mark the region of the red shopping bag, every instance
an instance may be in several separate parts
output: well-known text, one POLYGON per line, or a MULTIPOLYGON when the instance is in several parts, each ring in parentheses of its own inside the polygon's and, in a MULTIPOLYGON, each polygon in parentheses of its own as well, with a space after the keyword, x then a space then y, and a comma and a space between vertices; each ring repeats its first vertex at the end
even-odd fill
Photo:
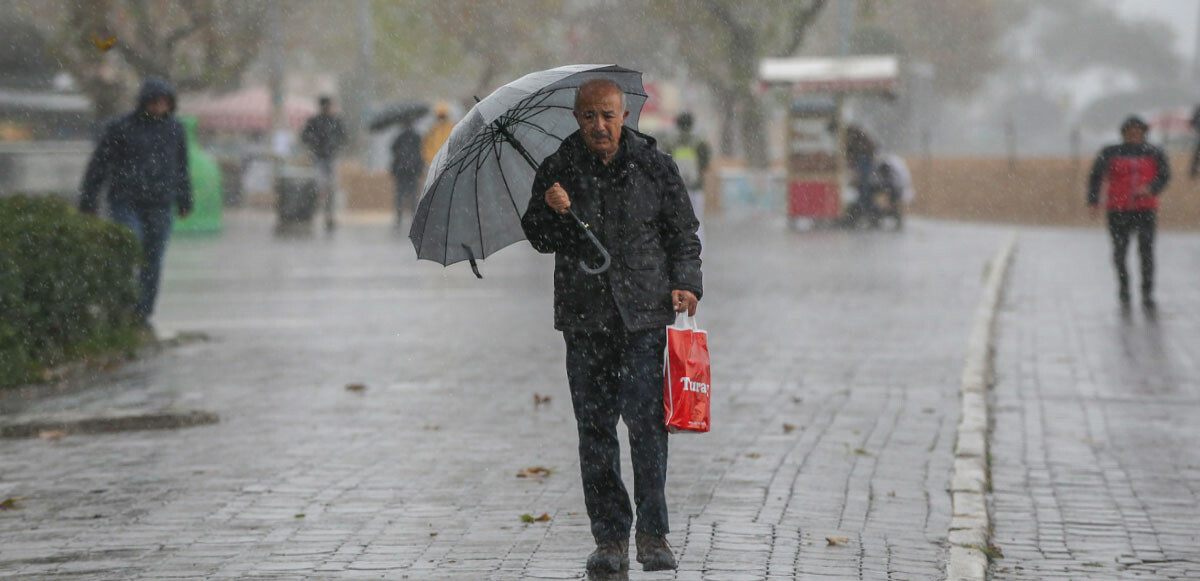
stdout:
POLYGON ((667 327, 667 343, 664 375, 666 427, 670 432, 686 431, 693 432, 707 432, 710 428, 710 364, 707 343, 707 332, 697 328, 695 318, 680 314, 673 326, 667 327))

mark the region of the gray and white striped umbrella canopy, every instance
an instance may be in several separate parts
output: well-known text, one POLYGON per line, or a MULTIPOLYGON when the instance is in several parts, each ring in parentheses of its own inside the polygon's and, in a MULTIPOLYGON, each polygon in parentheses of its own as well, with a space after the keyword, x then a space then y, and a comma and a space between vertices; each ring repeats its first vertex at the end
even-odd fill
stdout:
POLYGON ((627 109, 631 112, 625 124, 635 129, 646 97, 639 72, 614 65, 571 65, 532 73, 505 85, 477 103, 454 128, 433 159, 415 213, 409 236, 420 258, 448 265, 468 259, 480 259, 525 238, 519 221, 528 204, 535 170, 530 164, 538 164, 557 149, 564 139, 579 128, 572 114, 577 87, 590 80, 602 77, 616 82, 625 93, 627 109), (518 141, 529 154, 528 161, 516 148, 509 137, 518 141))

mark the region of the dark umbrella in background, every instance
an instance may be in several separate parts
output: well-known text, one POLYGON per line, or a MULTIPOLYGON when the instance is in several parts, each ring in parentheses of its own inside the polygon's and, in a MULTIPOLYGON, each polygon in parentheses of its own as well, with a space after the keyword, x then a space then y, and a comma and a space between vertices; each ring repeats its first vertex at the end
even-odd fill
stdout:
POLYGON ((397 124, 413 122, 428 114, 429 108, 425 103, 412 102, 393 104, 385 108, 373 117, 369 124, 369 130, 373 132, 383 131, 397 124))
MULTIPOLYGON (((627 125, 635 129, 646 97, 639 72, 613 65, 573 65, 532 73, 501 87, 475 105, 453 129, 449 137, 432 161, 409 233, 419 258, 449 265, 467 259, 474 273, 481 278, 475 261, 525 238, 520 219, 530 199, 533 177, 540 162, 556 150, 564 139, 579 128, 572 114, 577 87, 592 79, 607 78, 618 84, 626 95, 627 125)), ((598 274, 607 270, 610 259, 607 251, 574 212, 569 212, 583 233, 595 245, 603 260, 598 267, 580 263, 586 272, 598 274)))

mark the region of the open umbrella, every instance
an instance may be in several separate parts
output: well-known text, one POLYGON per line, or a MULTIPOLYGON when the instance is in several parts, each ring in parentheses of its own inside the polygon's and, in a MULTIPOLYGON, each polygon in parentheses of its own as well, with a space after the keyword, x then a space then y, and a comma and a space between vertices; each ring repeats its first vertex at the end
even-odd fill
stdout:
POLYGON ((369 124, 369 130, 373 132, 382 131, 398 123, 405 123, 414 121, 428 114, 430 108, 424 103, 411 102, 392 104, 373 116, 369 124))
MULTIPOLYGON (((468 259, 476 276, 480 276, 475 261, 525 238, 520 222, 530 196, 535 171, 540 162, 556 150, 564 139, 579 128, 572 114, 576 91, 581 84, 600 77, 614 81, 625 92, 628 126, 636 128, 642 105, 647 101, 639 72, 613 65, 573 65, 532 73, 505 85, 477 103, 453 129, 449 137, 431 163, 409 234, 419 257, 448 265, 468 259)), ((582 232, 594 243, 604 260, 600 266, 580 265, 588 272, 598 274, 608 268, 609 255, 589 229, 571 212, 582 232)))

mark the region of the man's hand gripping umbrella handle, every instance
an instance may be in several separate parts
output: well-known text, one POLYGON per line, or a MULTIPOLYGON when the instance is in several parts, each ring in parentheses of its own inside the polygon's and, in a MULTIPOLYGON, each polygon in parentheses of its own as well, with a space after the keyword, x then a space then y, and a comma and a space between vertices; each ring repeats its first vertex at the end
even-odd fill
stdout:
MULTIPOLYGON (((568 208, 567 212, 576 222, 603 257, 603 263, 597 267, 589 267, 582 259, 579 263, 582 270, 589 274, 601 274, 609 268, 611 261, 611 255, 586 225, 573 211, 568 208)), ((496 120, 495 125, 497 131, 523 158, 532 169, 536 172, 538 165, 531 155, 502 122, 496 120)), ((475 101, 479 102, 478 96, 475 101)))

